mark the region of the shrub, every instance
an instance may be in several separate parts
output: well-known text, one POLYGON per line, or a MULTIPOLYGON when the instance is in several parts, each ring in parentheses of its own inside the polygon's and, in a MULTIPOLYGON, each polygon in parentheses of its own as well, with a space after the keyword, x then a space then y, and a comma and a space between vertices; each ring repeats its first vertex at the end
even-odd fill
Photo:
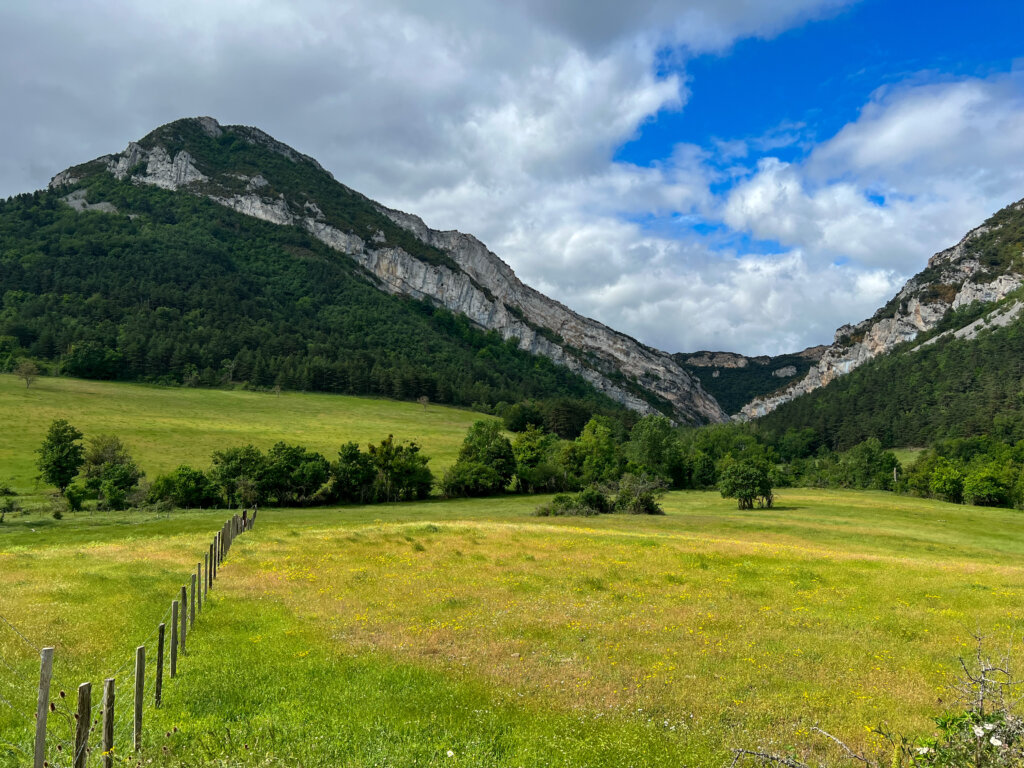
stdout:
POLYGON ((476 461, 464 461, 460 460, 446 471, 441 482, 441 490, 443 495, 448 498, 463 497, 476 497, 492 495, 501 491, 505 485, 497 471, 492 467, 476 461))
POLYGON ((65 490, 64 496, 70 511, 77 512, 83 509, 84 502, 87 497, 87 489, 76 483, 68 486, 65 490))
POLYGON ((618 491, 614 504, 615 511, 631 514, 664 515, 664 511, 656 500, 665 494, 666 482, 662 478, 626 473, 618 483, 618 491))
POLYGON ((178 507, 187 508, 198 508, 214 506, 219 502, 214 486, 204 473, 187 465, 181 465, 170 473, 157 477, 151 486, 149 499, 151 502, 170 501, 178 507))
POLYGON ((556 494, 548 504, 542 505, 534 511, 534 515, 539 516, 593 516, 598 514, 594 509, 579 503, 577 497, 570 494, 556 494))
POLYGON ((613 511, 613 503, 601 489, 592 485, 583 489, 577 496, 577 503, 592 510, 597 514, 606 514, 613 511))
POLYGON ((982 506, 1006 506, 1009 499, 1009 488, 993 467, 984 466, 971 472, 965 477, 963 491, 966 501, 971 504, 982 506))

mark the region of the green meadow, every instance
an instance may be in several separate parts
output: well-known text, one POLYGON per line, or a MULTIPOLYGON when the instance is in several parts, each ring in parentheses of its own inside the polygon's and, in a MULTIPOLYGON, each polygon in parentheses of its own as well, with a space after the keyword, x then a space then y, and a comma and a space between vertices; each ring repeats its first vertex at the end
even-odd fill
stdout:
MULTIPOLYGON (((874 747, 871 725, 921 735, 952 702, 947 687, 980 631, 997 653, 1024 632, 1024 532, 1019 511, 950 505, 884 493, 781 489, 774 509, 742 511, 714 493, 678 492, 666 496, 664 517, 537 518, 530 513, 543 499, 522 496, 340 508, 260 510, 257 529, 238 538, 198 619, 176 679, 165 679, 164 706, 145 710, 144 766, 718 766, 729 763, 731 747, 763 748, 808 759, 836 756, 810 729, 818 725, 862 748, 874 747)), ((0 622, 0 766, 29 765, 38 647, 55 645, 55 710, 50 719, 51 765, 69 765, 70 705, 79 682, 93 681, 95 701, 104 677, 116 678, 118 707, 131 701, 131 661, 136 645, 148 646, 147 695, 151 695, 156 626, 228 513, 217 511, 67 514, 60 522, 40 513, 14 516, 0 527, 0 611, 25 637, 0 622)), ((34 447, 50 418, 63 414, 82 429, 119 433, 151 474, 189 459, 199 464, 221 443, 295 441, 328 452, 344 439, 373 440, 388 432, 418 440, 441 462, 450 461, 473 414, 449 409, 335 397, 179 390, 50 379, 23 393, 9 377, 0 377, 0 412, 35 431, 3 429, 1 476, 31 477, 31 459, 7 459, 34 447), (182 443, 202 446, 195 458, 182 443)), ((134 765, 125 707, 116 726, 115 764, 134 765)))
POLYGON ((36 451, 53 419, 65 418, 87 436, 104 432, 120 437, 149 478, 185 463, 205 469, 213 451, 249 442, 264 450, 280 440, 301 444, 334 459, 342 442, 376 442, 392 433, 397 440, 416 441, 430 458, 435 473, 453 463, 468 426, 480 418, 480 414, 450 407, 325 394, 283 392, 279 394, 233 390, 194 389, 45 377, 37 379, 29 388, 13 375, 0 375, 0 481, 13 479, 15 487, 29 491, 34 485, 36 451))

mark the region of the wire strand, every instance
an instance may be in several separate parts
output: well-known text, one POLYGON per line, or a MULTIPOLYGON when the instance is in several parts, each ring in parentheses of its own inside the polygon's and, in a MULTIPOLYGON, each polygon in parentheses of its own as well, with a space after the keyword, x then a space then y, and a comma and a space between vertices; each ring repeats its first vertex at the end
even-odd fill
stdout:
POLYGON ((18 628, 1 614, 0 615, 0 620, 9 627, 31 648, 37 653, 41 653, 41 648, 32 644, 18 628))

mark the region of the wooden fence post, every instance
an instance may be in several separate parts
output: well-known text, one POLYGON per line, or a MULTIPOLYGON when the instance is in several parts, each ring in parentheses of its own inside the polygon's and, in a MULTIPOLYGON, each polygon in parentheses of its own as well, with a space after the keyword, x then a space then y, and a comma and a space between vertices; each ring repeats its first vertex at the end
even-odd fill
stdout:
POLYGON ((165 624, 161 623, 158 627, 158 641, 155 686, 154 704, 158 709, 161 705, 165 644, 165 624))
POLYGON ((101 739, 102 761, 103 768, 113 768, 114 728, 115 680, 110 678, 104 680, 102 707, 102 734, 101 739))
POLYGON ((178 633, 178 602, 176 599, 172 604, 171 631, 170 658, 170 677, 175 678, 177 671, 178 633))
POLYGON ((198 578, 197 605, 198 610, 201 614, 202 609, 203 591, 205 580, 203 574, 203 563, 197 563, 197 576, 198 578))
POLYGON ((44 768, 46 753, 46 728, 49 709, 49 699, 52 674, 53 655, 54 651, 53 647, 46 647, 41 650, 40 678, 37 702, 35 744, 33 768, 44 768))
POLYGON ((186 640, 188 612, 188 598, 186 586, 182 585, 180 595, 181 608, 180 613, 180 627, 179 634, 180 650, 183 656, 186 652, 186 640))
POLYGON ((143 712, 143 703, 145 684, 145 646, 139 646, 136 651, 135 680, 134 715, 133 742, 136 753, 141 750, 143 712))
POLYGON ((190 629, 194 628, 196 609, 196 587, 197 583, 196 576, 193 574, 190 579, 190 605, 189 628, 190 629))
POLYGON ((91 723, 92 710, 91 705, 91 683, 87 682, 80 685, 78 689, 78 699, 76 716, 77 720, 72 768, 86 768, 88 757, 88 740, 91 723))

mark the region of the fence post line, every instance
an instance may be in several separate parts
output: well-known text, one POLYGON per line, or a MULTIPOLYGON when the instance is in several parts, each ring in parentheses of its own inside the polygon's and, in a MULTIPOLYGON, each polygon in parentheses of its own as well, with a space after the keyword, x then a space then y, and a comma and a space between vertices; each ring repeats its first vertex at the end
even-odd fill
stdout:
POLYGON ((189 629, 193 628, 195 623, 196 605, 196 586, 197 584, 196 577, 193 573, 190 578, 190 604, 189 629))
POLYGON ((176 599, 172 604, 171 631, 170 658, 170 677, 175 678, 177 671, 178 631, 178 602, 176 599))
POLYGON ((143 711, 143 703, 145 687, 145 646, 139 646, 136 651, 135 678, 134 717, 133 740, 134 750, 137 752, 141 750, 143 711))
POLYGON ((159 708, 161 704, 163 676, 165 645, 165 624, 161 623, 158 627, 158 639, 154 701, 155 707, 159 708))
POLYGON ((188 601, 187 588, 182 584, 180 595, 181 608, 180 611, 180 627, 179 634, 180 650, 183 656, 186 652, 186 640, 188 612, 188 601))
POLYGON ((91 725, 92 708, 91 703, 91 683, 87 682, 81 684, 78 689, 77 720, 72 768, 86 768, 88 757, 88 738, 91 725))
POLYGON ((203 588, 204 583, 203 574, 203 563, 197 563, 197 574, 196 578, 198 579, 196 597, 198 611, 200 614, 202 610, 203 588))
POLYGON ((103 768, 113 768, 114 728, 115 682, 114 678, 106 678, 104 682, 102 705, 102 735, 101 739, 102 761, 103 768))
POLYGON ((46 728, 49 709, 49 699, 52 674, 53 655, 54 651, 53 647, 46 647, 41 650, 40 678, 37 702, 35 744, 33 768, 44 768, 46 753, 46 728))

